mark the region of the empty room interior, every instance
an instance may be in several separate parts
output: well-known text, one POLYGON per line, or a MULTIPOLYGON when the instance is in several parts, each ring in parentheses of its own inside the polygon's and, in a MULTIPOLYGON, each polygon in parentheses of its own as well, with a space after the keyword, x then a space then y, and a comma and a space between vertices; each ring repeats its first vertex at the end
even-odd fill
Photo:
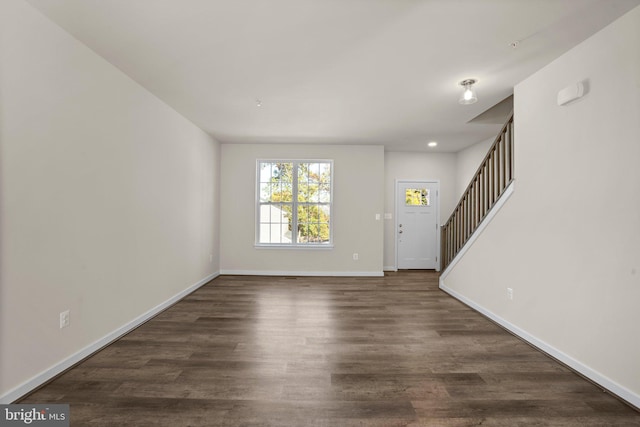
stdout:
POLYGON ((0 5, 0 404, 68 404, 71 425, 263 426, 458 426, 477 425, 640 426, 640 0, 275 0, 271 1, 135 0, 1 0, 0 5))

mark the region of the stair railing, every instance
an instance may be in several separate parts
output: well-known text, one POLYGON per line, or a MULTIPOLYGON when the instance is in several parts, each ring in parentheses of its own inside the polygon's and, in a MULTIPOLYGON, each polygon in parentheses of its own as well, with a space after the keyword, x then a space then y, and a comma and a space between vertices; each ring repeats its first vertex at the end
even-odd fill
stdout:
POLYGON ((441 272, 449 265, 481 223, 512 181, 514 176, 513 135, 513 112, 498 135, 446 223, 441 227, 441 272))

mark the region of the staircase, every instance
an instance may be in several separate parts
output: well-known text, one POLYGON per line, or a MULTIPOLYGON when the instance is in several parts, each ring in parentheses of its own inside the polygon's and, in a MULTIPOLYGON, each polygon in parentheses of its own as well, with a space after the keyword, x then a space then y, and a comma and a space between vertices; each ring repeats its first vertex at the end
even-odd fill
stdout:
POLYGON ((514 179, 513 132, 513 112, 498 135, 446 223, 441 228, 441 272, 446 269, 480 225, 514 179))

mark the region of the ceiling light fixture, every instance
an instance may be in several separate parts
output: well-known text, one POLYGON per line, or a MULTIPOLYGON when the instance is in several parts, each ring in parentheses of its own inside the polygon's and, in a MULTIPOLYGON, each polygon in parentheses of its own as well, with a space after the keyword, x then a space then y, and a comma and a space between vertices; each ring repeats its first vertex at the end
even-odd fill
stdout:
POLYGON ((439 144, 435 141, 430 141, 432 142, 428 142, 427 146, 432 148, 437 146, 439 144))
POLYGON ((465 105, 472 104, 477 102, 477 95, 475 90, 473 86, 477 81, 474 79, 467 79, 460 82, 459 84, 464 87, 463 93, 461 95, 459 99, 459 103, 465 105))
POLYGON ((261 107, 262 105, 262 101, 260 99, 256 99, 256 105, 257 107, 261 107))

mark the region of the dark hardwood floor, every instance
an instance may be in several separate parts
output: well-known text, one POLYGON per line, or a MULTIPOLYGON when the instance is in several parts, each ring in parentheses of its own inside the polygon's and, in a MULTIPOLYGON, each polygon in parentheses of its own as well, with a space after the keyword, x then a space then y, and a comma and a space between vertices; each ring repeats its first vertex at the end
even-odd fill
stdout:
POLYGON ((640 426, 639 413, 508 333, 438 289, 436 272, 402 272, 388 274, 383 278, 306 278, 221 276, 166 311, 27 397, 23 403, 70 403, 72 426, 472 426, 640 426))

